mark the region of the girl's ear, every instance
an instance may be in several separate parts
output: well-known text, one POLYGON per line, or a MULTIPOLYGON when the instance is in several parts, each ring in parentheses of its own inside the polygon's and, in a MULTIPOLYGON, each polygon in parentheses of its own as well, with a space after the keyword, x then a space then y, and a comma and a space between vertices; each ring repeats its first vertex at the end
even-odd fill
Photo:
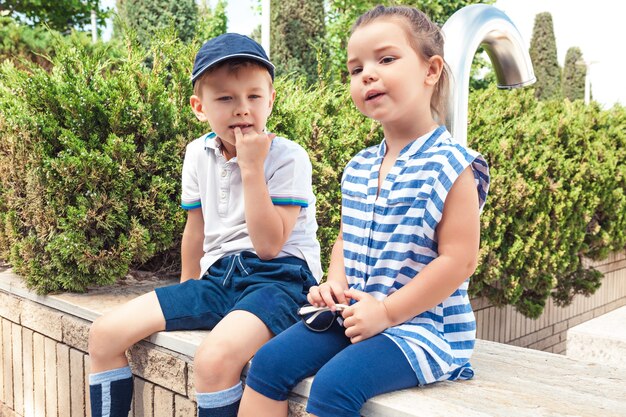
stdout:
POLYGON ((190 104, 194 113, 199 121, 203 122, 207 121, 206 117, 203 112, 203 108, 201 100, 198 96, 194 95, 193 94, 190 98, 190 104))
POLYGON ((444 65, 444 61, 442 57, 438 55, 433 55, 427 62, 428 67, 427 68, 427 72, 425 82, 429 85, 435 85, 438 81, 440 77, 443 70, 444 65))

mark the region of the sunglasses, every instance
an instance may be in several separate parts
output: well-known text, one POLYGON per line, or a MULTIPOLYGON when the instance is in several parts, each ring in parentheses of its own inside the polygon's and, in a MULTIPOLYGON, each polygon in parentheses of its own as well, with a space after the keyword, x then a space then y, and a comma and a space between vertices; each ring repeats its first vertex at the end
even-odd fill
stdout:
POLYGON ((340 312, 349 306, 348 305, 342 304, 335 304, 336 311, 331 311, 329 306, 317 307, 310 305, 305 305, 298 310, 298 314, 307 328, 313 331, 320 332, 326 331, 332 326, 335 321, 337 321, 339 325, 343 325, 343 319, 340 312))

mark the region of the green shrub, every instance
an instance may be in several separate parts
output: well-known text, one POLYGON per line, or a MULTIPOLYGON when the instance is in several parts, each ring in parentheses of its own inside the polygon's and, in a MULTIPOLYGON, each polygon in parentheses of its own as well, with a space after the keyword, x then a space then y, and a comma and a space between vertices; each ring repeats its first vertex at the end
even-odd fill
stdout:
POLYGON ((130 265, 144 262, 157 253, 168 250, 179 238, 185 215, 178 209, 179 181, 184 147, 189 139, 199 135, 203 127, 196 123, 188 104, 190 92, 189 71, 197 44, 185 45, 169 36, 156 40, 149 52, 130 42, 119 60, 110 57, 117 55, 104 46, 100 49, 87 48, 75 38, 55 38, 56 57, 52 58, 53 69, 49 72, 32 64, 28 70, 20 70, 7 61, 0 68, 0 106, 3 115, 0 125, 0 251, 26 280, 27 284, 42 293, 59 290, 82 291, 89 285, 111 283, 126 274, 130 265), (147 57, 153 65, 150 70, 144 64, 147 57))
POLYGON ((21 65, 21 60, 26 60, 34 62, 45 67, 49 67, 51 63, 43 56, 51 54, 50 44, 52 38, 51 31, 41 27, 32 28, 18 23, 10 17, 6 17, 0 16, 0 62, 6 60, 11 60, 17 65, 21 65))
POLYGON ((529 317, 538 317, 551 293, 559 304, 568 304, 575 293, 589 294, 599 287, 601 274, 583 267, 582 257, 597 259, 605 258, 611 251, 621 250, 626 243, 626 112, 620 107, 603 112, 596 103, 586 107, 582 102, 556 101, 536 102, 530 89, 518 90, 508 94, 491 89, 471 96, 469 129, 470 145, 483 153, 490 164, 492 180, 490 193, 482 220, 482 236, 480 265, 471 285, 472 293, 486 296, 498 304, 512 304, 529 317))
MULTIPOLYGON (((115 46, 86 47, 78 39, 57 40, 52 72, 30 65, 25 71, 6 61, 0 68, 0 255, 11 263, 30 285, 40 292, 63 290, 82 291, 89 285, 110 283, 138 265, 177 258, 185 213, 179 207, 181 161, 186 144, 206 131, 207 127, 196 122, 187 102, 191 89, 188 77, 197 43, 185 46, 171 33, 158 38, 149 51, 131 42, 118 51, 115 46)), ((604 111, 596 104, 586 106, 580 101, 536 101, 532 89, 504 92, 491 88, 471 93, 469 134, 471 146, 484 154, 491 166, 492 186, 482 218, 482 238, 479 269, 471 281, 470 293, 485 296, 497 304, 511 304, 530 317, 539 315, 551 294, 559 304, 567 304, 575 294, 590 294, 600 285, 601 274, 582 265, 581 258, 601 259, 626 245, 626 110, 619 106, 604 111)), ((340 224, 340 177, 345 164, 358 151, 382 140, 381 126, 360 114, 350 100, 348 88, 322 77, 322 82, 308 88, 305 78, 276 78, 277 100, 268 128, 305 146, 312 160, 323 265, 327 265, 329 254, 340 224)))

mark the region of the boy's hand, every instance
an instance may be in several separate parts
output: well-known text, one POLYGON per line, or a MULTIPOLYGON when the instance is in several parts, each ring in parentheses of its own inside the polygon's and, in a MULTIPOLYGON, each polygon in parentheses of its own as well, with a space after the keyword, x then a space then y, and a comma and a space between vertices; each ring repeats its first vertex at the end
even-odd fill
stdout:
POLYGON ((322 306, 326 306, 330 307, 331 311, 335 311, 335 303, 348 304, 347 298, 345 297, 344 292, 347 287, 338 282, 332 281, 327 281, 317 286, 311 287, 307 296, 307 300, 313 305, 317 307, 322 306))
POLYGON ((243 134, 239 127, 235 127, 234 131, 236 143, 235 144, 237 151, 237 161, 241 170, 250 169, 263 171, 264 162, 269 150, 272 141, 276 136, 275 134, 271 134, 252 132, 243 134))
POLYGON ((353 344, 362 341, 378 334, 387 328, 391 327, 392 323, 388 316, 386 307, 383 302, 376 299, 368 293, 353 289, 345 291, 345 297, 358 301, 342 312, 344 320, 345 334, 350 339, 353 344))

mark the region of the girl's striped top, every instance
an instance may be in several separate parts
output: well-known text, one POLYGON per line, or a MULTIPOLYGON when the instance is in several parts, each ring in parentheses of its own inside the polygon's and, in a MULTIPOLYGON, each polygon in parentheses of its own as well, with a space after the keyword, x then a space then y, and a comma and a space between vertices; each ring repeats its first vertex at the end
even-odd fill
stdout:
MULTIPOLYGON (((484 205, 489 185, 489 175, 487 163, 481 155, 455 142, 445 127, 441 127, 413 141, 403 149, 383 183, 377 197, 379 171, 386 149, 385 140, 379 145, 362 150, 348 164, 342 177, 342 227, 344 246, 344 260, 349 286, 367 292, 380 300, 396 291, 413 279, 417 279, 421 269, 438 256, 436 228, 441 219, 447 195, 455 181, 465 168, 471 166, 475 179, 481 211, 484 205)), ((443 380, 468 379, 474 375, 469 360, 474 348, 476 323, 467 292, 469 278, 449 297, 440 304, 404 323, 386 330, 382 333, 391 339, 401 348, 414 370, 421 385, 443 380)))

